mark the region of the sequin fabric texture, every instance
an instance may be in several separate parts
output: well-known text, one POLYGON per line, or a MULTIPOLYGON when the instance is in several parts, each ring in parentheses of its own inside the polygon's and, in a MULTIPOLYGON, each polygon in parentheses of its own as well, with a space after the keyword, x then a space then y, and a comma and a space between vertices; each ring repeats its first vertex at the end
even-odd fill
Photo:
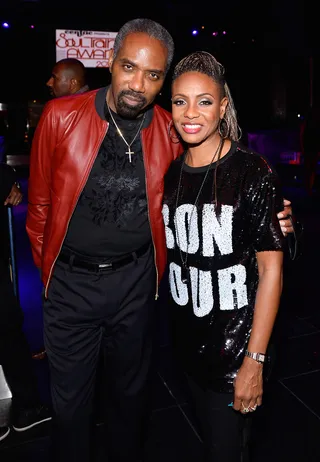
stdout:
POLYGON ((229 392, 233 391, 233 381, 242 362, 251 330, 258 279, 256 252, 281 250, 283 246, 283 237, 276 214, 284 208, 280 184, 276 173, 264 158, 241 147, 233 142, 230 150, 218 164, 213 164, 204 184, 196 208, 194 202, 208 167, 192 168, 184 164, 181 179, 181 185, 177 204, 177 192, 184 154, 172 164, 165 178, 163 213, 168 254, 170 297, 170 312, 172 317, 174 346, 184 370, 201 384, 216 391, 229 392), (187 278, 184 277, 182 261, 187 260, 187 278), (214 187, 214 171, 216 167, 217 188, 214 187), (213 199, 216 188, 218 200, 213 199))

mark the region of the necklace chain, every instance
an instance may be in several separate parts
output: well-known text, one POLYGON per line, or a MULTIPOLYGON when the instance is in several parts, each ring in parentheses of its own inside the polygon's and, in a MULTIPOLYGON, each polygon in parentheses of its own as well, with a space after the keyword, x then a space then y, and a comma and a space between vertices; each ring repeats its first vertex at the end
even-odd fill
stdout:
MULTIPOLYGON (((208 175, 210 168, 216 157, 218 153, 220 158, 221 151, 224 143, 222 142, 225 141, 221 138, 218 146, 212 158, 210 163, 207 168, 206 172, 199 189, 194 203, 191 212, 187 227, 187 247, 185 253, 185 258, 183 258, 183 254, 181 249, 179 235, 179 230, 177 224, 177 211, 181 186, 183 167, 184 167, 187 155, 185 157, 181 164, 179 180, 177 192, 175 211, 175 221, 176 233, 181 261, 184 271, 188 270, 187 266, 190 232, 190 228, 194 211, 196 207, 202 190, 208 175)), ((182 277, 182 282, 186 282, 186 277, 182 277)))
POLYGON ((134 151, 131 151, 131 146, 134 142, 140 132, 144 122, 145 118, 145 112, 142 119, 142 120, 136 133, 134 137, 130 143, 128 143, 121 131, 115 120, 109 107, 109 106, 107 102, 107 107, 112 120, 119 134, 125 143, 128 147, 128 151, 126 151, 126 153, 127 155, 128 153, 130 164, 132 160, 131 155, 134 154, 134 151))

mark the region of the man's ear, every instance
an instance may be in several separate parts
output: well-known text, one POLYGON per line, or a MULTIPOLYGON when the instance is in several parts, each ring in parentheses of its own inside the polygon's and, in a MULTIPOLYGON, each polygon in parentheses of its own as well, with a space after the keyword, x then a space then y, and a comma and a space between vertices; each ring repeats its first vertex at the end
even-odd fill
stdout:
POLYGON ((114 56, 114 51, 112 48, 110 51, 109 60, 108 65, 109 63, 109 70, 111 74, 112 72, 112 67, 114 56))
POLYGON ((77 88, 78 84, 78 82, 76 78, 72 78, 70 81, 70 89, 73 90, 77 88))

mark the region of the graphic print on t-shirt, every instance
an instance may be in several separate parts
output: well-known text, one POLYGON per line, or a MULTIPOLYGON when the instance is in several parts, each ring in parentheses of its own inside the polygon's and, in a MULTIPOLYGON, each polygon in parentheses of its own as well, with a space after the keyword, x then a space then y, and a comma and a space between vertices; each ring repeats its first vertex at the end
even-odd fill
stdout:
MULTIPOLYGON (((99 151, 97 158, 80 199, 80 204, 86 204, 90 212, 91 217, 94 223, 99 226, 106 224, 113 225, 120 229, 129 226, 135 216, 143 215, 142 221, 147 221, 147 203, 145 185, 145 176, 143 164, 141 141, 138 137, 131 148, 134 152, 131 163, 126 154, 126 147, 121 138, 118 134, 115 126, 111 122, 107 135, 104 139, 99 151)), ((126 127, 126 132, 128 139, 132 139, 137 130, 137 127, 140 122, 136 120, 131 121, 121 121, 126 127)))
MULTIPOLYGON (((184 253, 195 254, 201 248, 202 256, 207 257, 214 257, 217 248, 220 255, 228 255, 233 253, 232 233, 233 213, 233 206, 227 205, 222 205, 219 220, 216 214, 214 204, 204 204, 200 218, 197 211, 192 204, 184 204, 178 207, 175 214, 175 234, 169 226, 169 207, 164 203, 163 210, 167 245, 168 249, 172 249, 177 245, 184 253), (198 225, 202 228, 199 233, 198 225), (200 235, 202 238, 200 243, 200 235)), ((248 304, 246 280, 246 267, 240 264, 217 270, 216 278, 218 282, 219 302, 220 310, 230 310, 242 308, 248 304)), ((214 305, 212 270, 205 271, 190 265, 189 270, 194 315, 201 317, 209 314, 214 305)), ((172 297, 177 304, 183 306, 189 302, 188 288, 186 283, 182 281, 182 266, 172 261, 169 266, 169 280, 172 297)))
POLYGON ((137 210, 143 210, 146 216, 147 204, 144 186, 141 186, 141 182, 139 177, 134 177, 124 174, 111 174, 106 170, 92 177, 92 182, 94 185, 89 194, 88 187, 80 199, 86 201, 91 211, 93 221, 98 225, 101 226, 106 222, 114 224, 118 227, 122 228, 126 226, 131 215, 137 210), (141 194, 141 197, 137 194, 141 194))

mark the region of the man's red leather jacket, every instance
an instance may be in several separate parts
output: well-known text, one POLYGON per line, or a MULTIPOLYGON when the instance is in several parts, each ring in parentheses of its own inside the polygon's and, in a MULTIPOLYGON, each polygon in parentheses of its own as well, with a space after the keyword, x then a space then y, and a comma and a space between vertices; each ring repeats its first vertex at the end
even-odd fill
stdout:
MULTIPOLYGON (((108 130, 108 123, 98 107, 97 100, 106 97, 107 87, 79 95, 55 99, 46 104, 34 135, 31 152, 28 194, 28 209, 26 227, 31 244, 34 262, 40 268, 46 296, 54 265, 61 249, 72 215, 97 155, 101 144, 108 130)), ((169 136, 171 114, 156 104, 150 112, 150 123, 140 132, 144 157, 149 214, 149 218, 154 245, 158 284, 164 272, 166 263, 166 254, 165 233, 162 215, 163 179, 170 164, 182 151, 182 146, 169 136)))

